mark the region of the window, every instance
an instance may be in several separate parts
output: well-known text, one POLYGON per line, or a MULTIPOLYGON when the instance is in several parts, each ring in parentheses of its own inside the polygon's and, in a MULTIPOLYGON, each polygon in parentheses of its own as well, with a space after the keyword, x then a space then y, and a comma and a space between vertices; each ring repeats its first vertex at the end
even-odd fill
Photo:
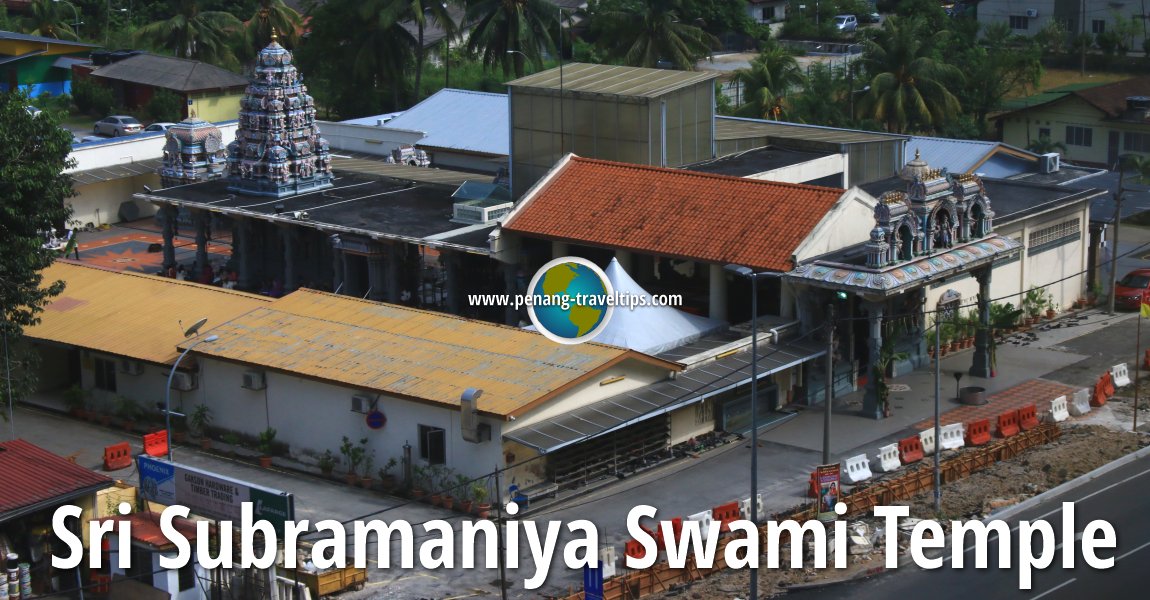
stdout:
POLYGON ((1105 33, 1106 20, 1093 19, 1091 23, 1091 32, 1094 34, 1098 34, 1105 33))
POLYGON ((1079 233, 1080 229, 1080 222, 1077 218, 1054 225, 1046 227, 1033 231, 1029 235, 1029 247, 1032 248, 1073 236, 1079 233))
POLYGON ((1018 15, 1011 15, 1009 18, 1009 27, 1013 30, 1029 30, 1029 17, 1018 15))
POLYGON ((116 381, 116 364, 114 360, 97 358, 94 360, 95 376, 95 387, 98 389, 113 392, 117 392, 116 381))
POLYGON ((1039 139, 1045 138, 1047 139, 1051 138, 1051 128, 1038 128, 1038 135, 1039 139))
POLYGON ((1066 126, 1066 132, 1065 143, 1069 145, 1081 146, 1088 147, 1092 146, 1092 128, 1079 127, 1075 126, 1066 126))
POLYGON ((420 457, 426 460, 432 465, 436 465, 445 464, 446 446, 446 438, 444 429, 430 426, 420 425, 419 430, 420 457))
POLYGON ((1124 150, 1128 152, 1133 152, 1150 153, 1150 134, 1126 132, 1124 136, 1124 150))

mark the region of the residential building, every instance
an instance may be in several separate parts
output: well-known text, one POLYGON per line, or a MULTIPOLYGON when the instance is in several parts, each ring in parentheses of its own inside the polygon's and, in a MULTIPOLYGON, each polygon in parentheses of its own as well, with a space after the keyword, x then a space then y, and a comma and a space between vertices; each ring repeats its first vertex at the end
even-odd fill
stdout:
POLYGON ((129 108, 145 106, 160 89, 180 96, 182 109, 181 119, 193 116, 210 121, 225 121, 235 119, 240 111, 240 100, 248 83, 247 78, 227 70, 198 61, 146 53, 138 53, 103 66, 82 67, 93 80, 113 89, 118 103, 129 108))
POLYGON ((746 5, 746 10, 749 17, 757 23, 773 23, 785 20, 786 18, 788 4, 786 0, 747 0, 746 5))
POLYGON ((1096 167, 1112 168, 1124 154, 1150 155, 1150 76, 1140 76, 1108 84, 1084 86, 1068 86, 1051 90, 1028 98, 1014 100, 1007 104, 1007 111, 996 117, 1002 141, 1013 146, 1026 147, 1032 142, 1045 137, 1066 146, 1063 159, 1096 167))
POLYGON ((42 94, 57 95, 70 93, 72 80, 72 65, 88 62, 88 53, 97 45, 0 30, 0 92, 18 89, 25 91, 31 97, 37 97, 42 94))
POLYGON ((1013 0, 984 0, 977 5, 977 19, 984 28, 989 25, 1003 23, 1008 25, 1012 34, 1030 36, 1039 32, 1051 22, 1060 22, 1071 35, 1085 33, 1092 36, 1109 31, 1113 31, 1117 20, 1136 20, 1140 28, 1145 9, 1137 2, 1115 2, 1107 0, 1028 0, 1021 2, 1013 0))

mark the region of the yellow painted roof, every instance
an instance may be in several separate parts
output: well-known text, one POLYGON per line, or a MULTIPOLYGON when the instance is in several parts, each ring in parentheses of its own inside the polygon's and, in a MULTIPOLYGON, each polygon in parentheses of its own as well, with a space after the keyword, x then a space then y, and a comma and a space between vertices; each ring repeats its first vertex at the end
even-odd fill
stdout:
POLYGON ((559 345, 534 332, 442 314, 308 290, 301 290, 209 330, 220 338, 216 342, 196 346, 195 353, 322 379, 358 388, 441 405, 458 406, 461 393, 470 386, 484 390, 478 407, 481 412, 502 416, 518 414, 628 357, 676 370, 678 365, 619 348, 599 344, 559 345))
POLYGON ((115 271, 58 261, 44 271, 44 286, 61 279, 67 284, 65 290, 50 303, 41 314, 41 323, 25 330, 28 337, 82 347, 134 359, 163 364, 172 364, 178 356, 177 344, 184 340, 180 320, 185 328, 204 316, 209 320, 205 330, 270 303, 271 299, 256 295, 156 276, 115 271))

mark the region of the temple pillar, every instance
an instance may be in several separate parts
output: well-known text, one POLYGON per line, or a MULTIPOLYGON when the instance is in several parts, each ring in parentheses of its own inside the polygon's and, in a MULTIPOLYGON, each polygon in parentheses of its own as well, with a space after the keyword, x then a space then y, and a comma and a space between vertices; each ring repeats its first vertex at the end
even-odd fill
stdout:
POLYGON ((296 262, 296 236, 295 227, 287 226, 282 228, 280 232, 283 245, 283 259, 284 263, 283 274, 284 294, 294 291, 297 287, 296 262))
POLYGON ((210 213, 203 211, 195 211, 194 218, 196 230, 196 269, 195 273, 197 278, 208 263, 208 258, 207 245, 209 237, 210 213))
MULTIPOLYGON (((709 264, 709 318, 726 321, 728 316, 727 307, 728 300, 727 287, 727 274, 722 265, 714 264, 709 264)), ((755 281, 751 280, 753 286, 755 281)))
POLYGON ((175 206, 166 203, 160 210, 162 222, 163 252, 163 263, 162 265, 165 276, 169 267, 174 267, 176 263, 174 248, 174 240, 178 211, 175 206))
POLYGON ((359 273, 355 267, 351 262, 359 257, 350 255, 345 252, 341 251, 342 270, 344 275, 343 286, 343 294, 358 297, 362 297, 361 283, 359 273))
POLYGON ((402 261, 402 255, 407 247, 401 242, 393 242, 388 248, 386 259, 386 288, 385 293, 386 301, 392 303, 399 303, 401 294, 400 288, 402 279, 401 275, 403 266, 402 261))
POLYGON ((974 275, 979 285, 977 304, 979 326, 976 330, 975 341, 975 348, 972 365, 969 371, 970 376, 986 378, 991 376, 994 367, 990 349, 991 336, 990 323, 990 288, 993 265, 988 265, 974 275))
POLYGON ((885 375, 877 372, 882 345, 884 304, 880 302, 865 302, 863 308, 867 312, 869 329, 868 344, 868 356, 869 366, 867 374, 867 383, 864 396, 863 416, 880 420, 884 416, 882 408, 879 403, 878 389, 879 377, 885 375))
POLYGON ((450 314, 459 315, 461 311, 460 302, 460 276, 459 259, 458 255, 454 252, 446 250, 442 250, 442 254, 446 268, 446 280, 445 285, 446 305, 446 309, 450 314))
POLYGON ((341 293, 344 282, 344 258, 342 241, 338 235, 332 235, 331 240, 332 244, 333 270, 332 291, 335 293, 341 293))
POLYGON ((244 290, 252 290, 256 288, 253 270, 255 246, 252 242, 253 231, 252 230, 253 224, 251 220, 244 218, 238 218, 234 221, 233 232, 233 250, 238 250, 238 267, 237 288, 244 290))
POLYGON ((386 257, 375 248, 373 254, 368 256, 368 272, 369 286, 368 297, 372 300, 379 301, 383 301, 385 297, 385 289, 387 284, 386 277, 386 257))
POLYGON ((552 249, 552 258, 559 258, 569 255, 569 248, 567 242, 556 241, 552 241, 551 245, 552 249))

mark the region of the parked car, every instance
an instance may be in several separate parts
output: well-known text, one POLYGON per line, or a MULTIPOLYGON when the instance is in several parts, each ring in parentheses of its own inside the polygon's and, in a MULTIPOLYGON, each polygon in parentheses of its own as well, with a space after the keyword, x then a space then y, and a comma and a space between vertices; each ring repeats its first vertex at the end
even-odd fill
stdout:
POLYGON ((26 112, 30 115, 34 117, 39 116, 42 112, 42 110, 34 106, 28 106, 25 107, 26 112))
POLYGON ((1124 309, 1138 310, 1143 303, 1150 304, 1150 269, 1137 269, 1127 274, 1115 284, 1115 307, 1124 309))
POLYGON ((134 117, 122 115, 114 115, 96 122, 93 128, 93 133, 115 137, 140 133, 143 128, 142 124, 134 117))
POLYGON ((157 122, 149 125, 143 130, 146 132, 165 132, 176 123, 166 122, 157 122))
POLYGON ((835 26, 838 31, 846 33, 847 32, 853 32, 857 30, 858 22, 854 15, 839 15, 835 17, 835 26))
POLYGON ((873 12, 871 13, 865 13, 858 16, 858 22, 863 23, 879 23, 881 20, 881 14, 877 12, 873 12))

